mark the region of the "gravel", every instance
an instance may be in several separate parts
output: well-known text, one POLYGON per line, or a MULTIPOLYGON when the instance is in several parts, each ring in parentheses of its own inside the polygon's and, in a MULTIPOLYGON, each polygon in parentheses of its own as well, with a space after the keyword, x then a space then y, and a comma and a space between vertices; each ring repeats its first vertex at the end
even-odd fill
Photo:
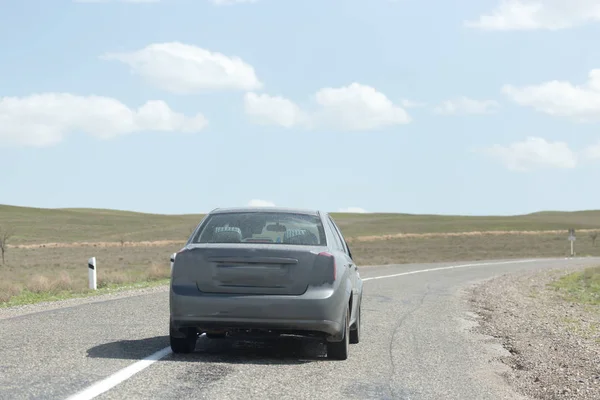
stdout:
POLYGON ((498 338, 511 355, 500 357, 500 361, 508 365, 511 369, 503 376, 516 391, 535 399, 600 399, 600 307, 570 303, 546 285, 563 275, 574 272, 574 268, 505 275, 485 282, 471 289, 469 293, 473 309, 480 317, 480 323, 474 330, 498 338))

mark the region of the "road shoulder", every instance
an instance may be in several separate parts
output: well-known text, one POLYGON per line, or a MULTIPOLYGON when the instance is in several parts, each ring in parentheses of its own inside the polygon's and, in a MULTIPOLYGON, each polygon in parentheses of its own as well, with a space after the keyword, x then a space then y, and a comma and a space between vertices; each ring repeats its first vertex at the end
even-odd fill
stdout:
POLYGON ((85 297, 75 297, 63 300, 36 303, 10 307, 0 308, 0 320, 14 318, 44 312, 60 309, 75 307, 87 304, 117 300, 137 296, 147 295, 155 293, 168 291, 168 284, 141 288, 120 290, 115 292, 85 297))
POLYGON ((477 285, 467 291, 472 311, 479 315, 479 324, 472 329, 476 332, 494 337, 509 351, 509 355, 498 357, 510 369, 503 374, 510 385, 520 393, 536 399, 600 399, 600 370, 598 363, 600 356, 600 306, 581 304, 565 300, 561 293, 548 286, 553 281, 583 268, 559 269, 504 275, 477 285))

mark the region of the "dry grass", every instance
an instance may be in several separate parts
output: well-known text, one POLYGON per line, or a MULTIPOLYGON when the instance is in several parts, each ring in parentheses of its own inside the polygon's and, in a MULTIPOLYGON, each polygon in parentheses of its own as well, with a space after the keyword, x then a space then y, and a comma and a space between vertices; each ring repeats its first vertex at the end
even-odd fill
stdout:
MULTIPOLYGON (((203 215, 156 215, 114 210, 88 209, 41 209, 0 205, 0 225, 10 228, 16 234, 9 243, 13 245, 51 243, 96 242, 111 242, 118 246, 122 242, 165 241, 181 241, 187 239, 191 231, 202 219, 203 215)), ((573 212, 546 212, 515 216, 475 216, 423 215, 379 213, 375 214, 345 214, 333 213, 332 215, 346 236, 350 237, 365 236, 377 236, 402 233, 434 233, 496 231, 525 231, 558 230, 565 231, 569 228, 581 229, 596 229, 600 227, 600 210, 573 212)))
MULTIPOLYGON (((502 231, 491 231, 450 232, 413 233, 401 233, 381 235, 360 236, 348 238, 348 242, 355 242, 357 241, 364 242, 404 238, 430 238, 439 237, 443 238, 452 237, 469 237, 492 236, 521 235, 533 235, 537 236, 542 235, 549 235, 551 234, 564 236, 565 232, 561 230, 521 231, 508 230, 502 231)), ((588 234, 591 241, 593 236, 597 231, 596 229, 583 229, 578 231, 579 234, 588 234)))
MULTIPOLYGON (((0 267, 0 304, 14 298, 36 294, 86 293, 87 287, 87 260, 94 255, 98 260, 98 287, 104 288, 137 282, 155 282, 169 277, 169 255, 180 249, 192 230, 201 219, 203 215, 158 215, 110 210, 70 209, 56 210, 6 206, 0 205, 0 224, 11 228, 16 233, 7 250, 7 264, 0 267)), ((347 238, 358 265, 367 265, 447 261, 463 261, 502 258, 568 256, 570 243, 566 240, 568 227, 577 228, 578 238, 576 248, 578 255, 600 255, 600 246, 592 246, 592 235, 600 225, 600 211, 548 212, 518 216, 482 217, 395 214, 332 214, 347 238)), ((37 301, 44 296, 32 297, 37 301)))
MULTIPOLYGON (((439 235, 386 239, 388 240, 354 241, 349 244, 359 265, 378 265, 383 264, 458 261, 473 261, 487 259, 505 259, 531 257, 561 257, 570 255, 570 244, 563 234, 541 234, 535 235, 514 233, 501 235, 492 234, 468 235, 439 235)), ((575 250, 577 256, 600 256, 600 245, 593 246, 591 239, 584 237, 576 242, 575 250)))
POLYGON ((40 248, 62 248, 85 247, 120 247, 124 248, 133 247, 146 247, 176 245, 182 246, 185 244, 185 240, 158 240, 154 241, 126 242, 127 241, 119 242, 108 242, 104 241, 88 242, 54 242, 30 244, 16 244, 7 246, 10 248, 31 249, 40 248))
MULTIPOLYGON (((0 303, 25 292, 34 293, 59 293, 65 291, 85 292, 88 282, 87 260, 94 255, 98 260, 98 284, 100 288, 137 282, 162 280, 169 277, 169 256, 180 248, 182 243, 175 242, 169 245, 161 244, 144 246, 134 245, 122 247, 112 246, 37 247, 33 246, 10 249, 10 263, 0 268, 2 279, 0 286, 0 303)), ((561 257, 570 255, 570 244, 562 233, 525 234, 517 233, 479 233, 458 235, 439 234, 429 235, 410 235, 385 239, 353 240, 350 245, 358 265, 368 265, 455 261, 470 261, 486 259, 536 257, 561 257)), ((594 246, 591 239, 583 236, 576 243, 576 251, 578 256, 600 256, 600 245, 594 246)))
POLYGON ((41 293, 58 294, 65 291, 86 292, 88 285, 88 275, 87 260, 94 255, 97 259, 97 275, 99 288, 136 282, 156 281, 168 278, 169 274, 169 256, 181 247, 177 245, 157 246, 121 248, 117 247, 77 247, 15 248, 10 250, 9 264, 0 267, 0 275, 2 279, 0 285, 0 303, 8 301, 12 297, 27 293, 41 293))
POLYGON ((66 271, 60 271, 59 276, 54 278, 42 275, 36 275, 32 277, 30 281, 26 284, 25 288, 29 291, 33 293, 40 293, 59 292, 71 289, 73 285, 71 278, 66 271))
POLYGON ((0 284, 0 303, 4 303, 9 301, 13 297, 17 296, 21 294, 23 290, 22 286, 15 282, 9 281, 2 281, 0 284))

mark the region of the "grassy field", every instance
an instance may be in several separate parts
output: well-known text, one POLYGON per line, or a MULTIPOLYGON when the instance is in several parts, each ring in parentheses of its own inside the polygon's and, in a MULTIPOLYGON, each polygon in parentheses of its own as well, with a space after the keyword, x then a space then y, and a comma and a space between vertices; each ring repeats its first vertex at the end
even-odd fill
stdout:
MULTIPOLYGON (((202 214, 178 215, 161 215, 109 210, 89 209, 41 209, 0 205, 0 226, 12 227, 16 232, 12 244, 27 244, 55 242, 83 242, 177 240, 185 240, 202 218, 202 214)), ((566 230, 570 228, 581 229, 593 229, 600 228, 600 210, 595 211, 565 212, 546 212, 517 216, 455 216, 392 214, 331 214, 347 237, 372 236, 401 233, 444 233, 453 232, 566 230)))
POLYGON ((122 211, 91 209, 41 209, 0 205, 0 226, 9 227, 14 230, 15 235, 11 244, 23 244, 57 242, 62 243, 80 242, 131 241, 163 240, 185 240, 195 226, 201 221, 202 215, 162 215, 146 214, 122 211))
POLYGON ((600 343, 600 265, 565 275, 549 284, 549 289, 553 290, 565 301, 577 304, 582 305, 585 314, 574 317, 570 316, 563 317, 562 321, 569 332, 587 339, 591 339, 596 341, 596 343, 600 343))
POLYGON ((47 296, 54 297, 69 297, 73 291, 78 294, 87 292, 88 279, 87 260, 93 256, 97 259, 98 288, 112 288, 131 283, 139 283, 148 285, 169 277, 169 255, 178 250, 181 246, 162 246, 98 247, 91 246, 73 247, 19 248, 10 250, 7 254, 7 263, 0 267, 0 303, 11 300, 11 304, 27 303, 47 296))
MULTIPOLYGON (((11 230, 15 234, 8 242, 5 264, 0 266, 0 306, 20 304, 87 294, 87 260, 94 255, 98 261, 99 287, 109 290, 126 284, 151 285, 164 282, 169 272, 169 255, 178 250, 203 215, 156 215, 121 211, 89 209, 38 209, 0 205, 0 230, 11 230)), ((392 214, 332 214, 348 239, 358 265, 447 261, 464 261, 499 258, 568 256, 570 243, 566 240, 567 229, 572 227, 578 230, 576 249, 577 255, 600 256, 600 239, 595 246, 590 236, 597 227, 600 232, 600 211, 546 212, 519 216, 497 217, 480 217, 392 214)))
POLYGON ((588 268, 582 271, 569 274, 552 283, 551 286, 563 295, 566 300, 583 304, 600 305, 600 266, 588 268))

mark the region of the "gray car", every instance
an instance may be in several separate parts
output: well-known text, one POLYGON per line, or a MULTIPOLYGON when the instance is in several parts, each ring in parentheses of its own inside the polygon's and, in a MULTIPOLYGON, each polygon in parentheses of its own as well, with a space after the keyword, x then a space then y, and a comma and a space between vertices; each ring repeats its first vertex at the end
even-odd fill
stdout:
POLYGON ((210 338, 223 338, 228 336, 279 335, 296 335, 320 338, 326 343, 328 358, 345 360, 348 356, 349 343, 358 343, 360 339, 363 284, 346 241, 332 218, 325 212, 278 208, 253 207, 243 208, 218 209, 209 213, 193 232, 184 248, 177 253, 172 264, 170 291, 170 344, 174 353, 189 353, 194 351, 199 334, 204 333, 210 338))

